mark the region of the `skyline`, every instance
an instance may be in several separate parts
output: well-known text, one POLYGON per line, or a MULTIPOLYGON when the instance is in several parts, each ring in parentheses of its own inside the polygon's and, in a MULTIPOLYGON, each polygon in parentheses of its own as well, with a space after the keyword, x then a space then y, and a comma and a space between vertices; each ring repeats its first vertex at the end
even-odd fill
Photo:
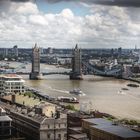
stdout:
POLYGON ((139 49, 140 47, 140 15, 136 14, 140 11, 140 3, 135 0, 133 4, 131 0, 125 4, 120 4, 120 0, 116 0, 116 3, 110 6, 106 3, 95 4, 95 2, 87 1, 84 0, 75 2, 71 0, 68 2, 60 0, 62 2, 51 1, 51 3, 47 0, 33 1, 35 0, 19 0, 23 2, 17 2, 17 0, 9 1, 11 0, 1 0, 0 3, 0 48, 5 47, 9 48, 17 44, 19 48, 32 48, 36 41, 40 47, 45 48, 49 47, 58 48, 73 48, 77 42, 81 48, 116 48, 120 47, 125 48, 135 48, 135 43, 139 49), (131 7, 130 2, 132 5, 131 7))

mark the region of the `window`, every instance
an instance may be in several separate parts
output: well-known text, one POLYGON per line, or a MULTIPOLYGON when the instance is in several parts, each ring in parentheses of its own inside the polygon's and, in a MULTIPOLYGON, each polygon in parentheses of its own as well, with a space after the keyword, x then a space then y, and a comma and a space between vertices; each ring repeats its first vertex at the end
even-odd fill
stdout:
POLYGON ((48 125, 48 130, 50 127, 50 125, 48 125))
POLYGON ((10 122, 3 122, 3 126, 10 126, 10 122))
POLYGON ((58 134, 58 138, 61 139, 61 134, 58 134))
POLYGON ((47 134, 47 138, 50 139, 50 134, 47 134))

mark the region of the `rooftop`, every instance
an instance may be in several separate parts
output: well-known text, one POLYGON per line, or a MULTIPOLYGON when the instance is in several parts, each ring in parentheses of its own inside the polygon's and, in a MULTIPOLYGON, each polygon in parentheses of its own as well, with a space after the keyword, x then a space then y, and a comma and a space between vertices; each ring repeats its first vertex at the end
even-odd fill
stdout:
MULTIPOLYGON (((72 117, 77 117, 82 119, 86 118, 93 118, 93 115, 90 115, 83 112, 78 111, 76 112, 71 112, 67 114, 72 117)), ((89 119, 85 119, 87 120, 89 119)))
POLYGON ((109 121, 105 119, 101 118, 96 118, 94 119, 84 119, 84 121, 85 121, 91 124, 91 125, 90 127, 94 129, 94 128, 99 130, 102 131, 110 133, 110 134, 118 136, 124 138, 132 138, 136 137, 140 138, 140 133, 135 131, 132 131, 132 130, 122 126, 117 125, 113 125, 112 121, 109 121))
POLYGON ((0 77, 7 78, 14 78, 21 79, 22 77, 16 74, 1 74, 0 77))
POLYGON ((122 137, 123 138, 130 138, 139 137, 140 139, 140 133, 135 131, 133 131, 130 129, 120 126, 116 125, 108 126, 96 125, 95 125, 91 126, 91 127, 104 131, 105 131, 111 134, 122 137))
POLYGON ((85 121, 92 124, 92 125, 96 125, 107 126, 111 126, 112 124, 112 122, 102 118, 93 118, 95 119, 92 118, 90 119, 82 119, 85 121))
POLYGON ((68 136, 75 139, 80 139, 85 138, 86 139, 87 138, 87 134, 85 133, 81 133, 83 134, 72 134, 68 136))
POLYGON ((69 127, 69 129, 74 131, 81 132, 82 130, 82 128, 80 127, 69 127))
POLYGON ((0 122, 8 121, 12 121, 12 120, 9 116, 5 115, 7 116, 0 116, 0 122))

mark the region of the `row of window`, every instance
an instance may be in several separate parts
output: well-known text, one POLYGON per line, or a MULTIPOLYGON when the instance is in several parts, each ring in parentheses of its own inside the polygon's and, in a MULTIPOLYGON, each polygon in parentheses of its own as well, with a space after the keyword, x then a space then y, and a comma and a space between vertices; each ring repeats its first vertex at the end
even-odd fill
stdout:
MULTIPOLYGON (((63 124, 54 124, 54 126, 56 129, 58 125, 59 128, 63 127, 61 125, 63 124)), ((65 127, 68 125, 65 123, 64 126, 65 127)), ((50 129, 50 125, 48 125, 48 129, 50 129)))

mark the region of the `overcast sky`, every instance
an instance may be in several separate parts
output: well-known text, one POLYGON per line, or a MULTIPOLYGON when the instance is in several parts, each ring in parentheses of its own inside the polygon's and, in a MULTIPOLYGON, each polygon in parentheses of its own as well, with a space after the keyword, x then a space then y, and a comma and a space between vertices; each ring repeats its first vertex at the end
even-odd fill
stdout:
POLYGON ((140 48, 140 0, 0 0, 0 47, 11 47, 17 44, 19 48, 24 48, 22 47, 31 48, 37 42, 39 46, 45 48, 49 47, 58 48, 73 48, 77 42, 81 48, 116 48, 120 47, 125 48, 134 48, 136 44, 140 48))

